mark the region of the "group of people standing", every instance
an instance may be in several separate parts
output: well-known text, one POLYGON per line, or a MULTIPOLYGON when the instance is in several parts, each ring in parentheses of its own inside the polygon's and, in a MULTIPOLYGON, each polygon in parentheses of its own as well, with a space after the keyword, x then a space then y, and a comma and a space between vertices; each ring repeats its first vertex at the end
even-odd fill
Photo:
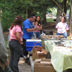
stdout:
POLYGON ((10 40, 9 45, 11 53, 10 64, 10 66, 13 71, 14 72, 19 72, 18 65, 19 59, 21 55, 22 53, 22 55, 27 61, 28 57, 27 59, 28 52, 26 50, 26 39, 31 39, 31 38, 33 34, 34 31, 36 35, 39 39, 40 37, 40 30, 42 29, 42 25, 40 21, 40 17, 38 16, 36 19, 35 15, 31 15, 30 17, 23 22, 23 18, 20 16, 16 16, 15 20, 14 20, 13 24, 11 24, 9 32, 10 34, 10 40))
MULTIPOLYGON (((26 49, 26 41, 27 39, 31 39, 32 36, 38 38, 40 38, 41 33, 40 32, 42 29, 42 23, 40 21, 40 17, 39 16, 35 17, 35 15, 28 16, 30 17, 23 22, 23 18, 19 15, 17 16, 16 17, 14 21, 11 25, 9 30, 10 38, 9 44, 11 55, 10 62, 8 66, 8 61, 6 62, 5 60, 5 66, 9 68, 11 70, 6 72, 13 72, 11 71, 15 72, 19 72, 18 65, 19 59, 21 55, 27 60, 28 58, 27 57, 28 53, 26 49), (11 67, 8 67, 9 66, 11 67)), ((65 17, 62 17, 61 22, 59 22, 56 26, 57 31, 57 35, 63 35, 66 39, 67 35, 68 26, 65 22, 65 17)), ((1 72, 5 72, 7 71, 3 71, 1 72)), ((4 57, 6 58, 5 55, 4 57)), ((0 69, 1 71, 1 67, 0 69)))

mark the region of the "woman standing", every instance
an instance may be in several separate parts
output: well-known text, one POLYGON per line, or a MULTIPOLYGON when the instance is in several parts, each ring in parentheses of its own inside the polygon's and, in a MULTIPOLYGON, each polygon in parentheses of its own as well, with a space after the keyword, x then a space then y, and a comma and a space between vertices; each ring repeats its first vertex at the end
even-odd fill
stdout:
POLYGON ((18 68, 18 64, 21 53, 22 49, 21 51, 23 43, 22 41, 22 37, 23 33, 22 30, 22 26, 23 18, 22 17, 18 15, 18 17, 17 15, 14 21, 12 25, 11 23, 9 34, 10 32, 10 40, 9 45, 11 53, 10 64, 11 70, 12 68, 13 72, 19 72, 18 68))
POLYGON ((38 37, 40 40, 40 34, 41 36, 40 30, 42 30, 42 25, 40 21, 40 17, 38 15, 36 18, 36 21, 33 23, 35 27, 39 27, 39 30, 35 30, 34 33, 37 39, 38 37))
POLYGON ((61 18, 61 22, 59 22, 56 26, 57 31, 57 35, 63 35, 66 39, 67 37, 68 26, 65 22, 65 17, 63 17, 61 18))

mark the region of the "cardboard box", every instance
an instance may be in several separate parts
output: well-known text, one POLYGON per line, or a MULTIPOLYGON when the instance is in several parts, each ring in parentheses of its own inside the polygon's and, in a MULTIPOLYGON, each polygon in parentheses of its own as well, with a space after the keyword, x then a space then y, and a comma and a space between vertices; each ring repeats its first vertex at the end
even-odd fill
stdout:
POLYGON ((43 59, 39 60, 35 60, 34 67, 34 72, 55 72, 55 71, 51 63, 50 59, 43 59))
POLYGON ((35 66, 52 66, 51 61, 51 59, 35 59, 35 66))
POLYGON ((32 53, 33 60, 38 59, 46 58, 47 54, 47 51, 43 49, 40 51, 38 51, 34 49, 33 48, 32 53))
POLYGON ((45 67, 34 67, 34 72, 55 72, 54 68, 52 66, 49 66, 45 67))

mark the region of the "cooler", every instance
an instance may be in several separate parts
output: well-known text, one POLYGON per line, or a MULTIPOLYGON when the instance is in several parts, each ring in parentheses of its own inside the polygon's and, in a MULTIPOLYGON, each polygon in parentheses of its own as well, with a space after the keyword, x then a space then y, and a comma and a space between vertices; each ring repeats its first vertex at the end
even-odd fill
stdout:
POLYGON ((37 46, 39 45, 39 46, 43 46, 40 43, 42 43, 41 39, 28 39, 26 40, 26 49, 27 51, 31 51, 33 49, 33 46, 36 46, 37 45, 37 46), (36 43, 36 44, 35 43, 36 43), (34 45, 35 44, 35 45, 34 45))

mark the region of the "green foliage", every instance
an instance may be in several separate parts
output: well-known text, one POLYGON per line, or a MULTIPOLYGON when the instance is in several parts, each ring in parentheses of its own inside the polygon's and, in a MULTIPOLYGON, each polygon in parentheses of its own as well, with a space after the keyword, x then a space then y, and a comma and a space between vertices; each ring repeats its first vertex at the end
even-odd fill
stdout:
POLYGON ((55 22, 53 18, 47 18, 47 20, 46 18, 47 22, 55 22))
MULTIPOLYGON (((4 32, 5 30, 9 30, 8 29, 13 22, 15 18, 17 15, 21 15, 25 21, 26 18, 26 6, 28 9, 28 15, 31 14, 32 10, 33 12, 37 17, 38 15, 42 18, 45 18, 46 16, 46 12, 52 12, 51 9, 55 7, 56 7, 56 5, 53 0, 0 0, 0 11, 2 11, 2 13, 1 12, 0 17, 2 15, 2 22, 1 20, 4 32)), ((65 0, 55 0, 58 2, 62 2, 65 0)))
POLYGON ((50 13, 55 16, 57 15, 57 8, 55 7, 51 7, 53 8, 47 8, 47 14, 50 13))
POLYGON ((23 9, 25 9, 25 8, 24 6, 22 10, 21 6, 22 5, 24 4, 19 0, 15 0, 17 1, 13 0, 12 1, 10 0, 6 0, 6 3, 5 0, 1 1, 1 2, 0 6, 2 10, 2 20, 1 20, 4 32, 5 30, 9 30, 8 29, 13 22, 15 18, 17 15, 20 15, 25 18, 23 19, 27 19, 24 17, 26 17, 24 12, 23 9))

